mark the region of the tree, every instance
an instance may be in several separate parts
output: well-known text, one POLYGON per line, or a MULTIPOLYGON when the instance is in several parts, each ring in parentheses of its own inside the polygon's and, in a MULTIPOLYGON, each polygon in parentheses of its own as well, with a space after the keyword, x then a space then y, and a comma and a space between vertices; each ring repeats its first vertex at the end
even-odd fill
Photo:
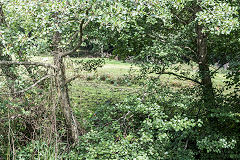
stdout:
MULTIPOLYGON (((210 156, 217 157, 220 149, 211 149, 212 146, 220 147, 223 153, 226 148, 219 142, 215 139, 220 139, 226 137, 233 140, 234 144, 238 138, 238 124, 239 118, 234 115, 238 115, 239 105, 235 105, 239 102, 239 73, 237 74, 239 70, 239 39, 237 38, 239 33, 239 21, 238 4, 234 1, 204 1, 198 0, 158 1, 136 1, 132 3, 131 13, 137 13, 135 17, 131 19, 134 24, 138 20, 146 23, 145 28, 159 24, 158 28, 152 27, 153 30, 147 34, 141 26, 136 23, 138 29, 136 33, 145 33, 145 37, 152 37, 149 40, 151 45, 146 45, 142 47, 142 51, 137 54, 141 61, 148 62, 147 68, 150 73, 167 74, 173 75, 185 80, 189 80, 197 84, 201 90, 201 95, 194 95, 202 100, 195 100, 197 104, 193 104, 195 111, 187 116, 203 119, 204 127, 197 130, 194 136, 193 143, 197 143, 196 148, 201 150, 197 155, 205 158, 210 156), (215 89, 212 81, 214 76, 219 70, 221 66, 229 61, 233 66, 229 68, 232 79, 232 86, 234 83, 235 88, 232 94, 224 95, 215 89), (198 67, 197 74, 191 77, 187 74, 182 74, 178 72, 173 72, 168 70, 171 64, 184 63, 188 63, 189 61, 194 62, 198 67), (210 66, 217 62, 222 65, 214 71, 210 66), (224 131, 231 130, 231 134, 224 131), (209 151, 206 154, 205 150, 209 151), (146 57, 150 57, 148 60, 146 57)), ((236 150, 231 150, 231 154, 223 155, 227 160, 232 154, 237 154, 238 145, 234 145, 236 150)))
MULTIPOLYGON (((100 1, 60 1, 51 1, 47 2, 39 1, 17 1, 13 0, 8 2, 4 2, 5 8, 8 12, 6 22, 6 26, 9 25, 9 28, 5 28, 3 36, 1 37, 3 41, 9 43, 9 47, 2 48, 4 54, 8 57, 12 54, 18 61, 11 61, 11 59, 5 59, 4 61, 0 61, 1 66, 21 65, 28 66, 43 66, 48 70, 53 69, 53 73, 46 75, 36 82, 31 86, 19 91, 13 92, 11 94, 23 93, 32 88, 42 81, 53 76, 57 93, 58 104, 64 116, 70 137, 72 141, 77 143, 79 137, 83 131, 79 125, 74 115, 71 105, 68 90, 68 83, 77 78, 78 76, 67 78, 65 69, 64 58, 69 55, 77 52, 87 37, 85 29, 92 21, 97 21, 101 24, 107 25, 110 20, 111 25, 121 27, 116 18, 113 22, 107 14, 115 11, 120 12, 116 9, 122 6, 120 5, 116 8, 117 3, 109 1, 104 2, 100 1), (53 58, 53 64, 49 64, 37 62, 31 62, 27 61, 27 55, 31 55, 35 52, 41 53, 44 50, 50 52, 53 58)), ((1 19, 5 21, 2 14, 1 19)))
MULTIPOLYGON (((148 42, 141 45, 142 52, 139 50, 137 55, 145 61, 147 57, 152 56, 154 60, 151 63, 156 65, 158 69, 154 73, 165 74, 171 74, 187 80, 190 80, 200 85, 202 89, 202 97, 206 105, 206 106, 213 107, 216 105, 214 101, 215 97, 214 88, 212 82, 213 72, 210 71, 209 65, 214 63, 214 57, 219 56, 219 51, 212 47, 224 42, 223 36, 227 37, 238 28, 239 24, 238 20, 237 5, 235 2, 221 1, 222 2, 211 0, 212 1, 192 0, 183 0, 171 1, 167 0, 161 1, 157 1, 153 0, 149 1, 140 0, 132 3, 129 8, 129 3, 122 2, 129 11, 130 22, 127 22, 125 31, 129 34, 136 34, 141 35, 142 32, 144 37, 144 43, 148 38, 148 42), (174 63, 190 61, 190 60, 198 64, 199 71, 197 76, 194 79, 185 75, 180 75, 166 71, 170 63, 174 63), (129 29, 131 23, 136 25, 135 30, 129 29), (162 65, 158 65, 160 61, 162 65)), ((130 49, 130 52, 136 52, 138 49, 137 45, 141 44, 142 40, 136 43, 132 50, 130 46, 124 48, 130 49)), ((227 51, 230 47, 228 46, 221 45, 221 50, 227 51)), ((228 58, 236 53, 228 52, 229 53, 228 58)), ((129 44, 128 38, 124 43, 129 44)), ((119 38, 123 39, 122 34, 119 38)))

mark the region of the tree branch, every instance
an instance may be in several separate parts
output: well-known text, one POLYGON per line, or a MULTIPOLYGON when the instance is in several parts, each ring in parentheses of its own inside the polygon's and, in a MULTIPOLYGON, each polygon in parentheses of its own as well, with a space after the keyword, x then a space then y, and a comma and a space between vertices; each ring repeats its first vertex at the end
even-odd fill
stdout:
POLYGON ((83 25, 82 29, 84 30, 91 21, 91 19, 87 19, 89 20, 83 25))
POLYGON ((82 44, 83 40, 82 36, 83 38, 83 29, 84 19, 83 19, 80 24, 80 32, 79 30, 80 36, 79 37, 80 41, 78 43, 76 47, 71 50, 67 52, 64 52, 59 56, 64 57, 75 52, 76 52, 76 50, 80 48, 82 44))
POLYGON ((182 19, 177 15, 173 14, 177 19, 185 25, 189 24, 184 20, 182 19))
POLYGON ((4 121, 6 121, 10 119, 11 120, 12 120, 23 117, 23 114, 18 114, 16 115, 12 115, 12 116, 8 118, 9 117, 4 117, 0 119, 0 123, 4 123, 4 121))
POLYGON ((81 77, 83 75, 77 75, 73 77, 67 80, 66 79, 66 84, 67 84, 76 79, 81 77))
POLYGON ((53 65, 45 63, 37 62, 29 62, 25 61, 21 62, 13 61, 0 61, 0 65, 30 65, 41 66, 47 68, 57 69, 57 67, 53 65))
POLYGON ((184 46, 184 48, 189 50, 196 55, 197 53, 191 48, 187 46, 184 46))
POLYGON ((70 37, 70 39, 68 43, 70 44, 72 41, 72 40, 76 38, 79 32, 80 31, 76 31, 73 35, 73 36, 70 37))
MULTIPOLYGON (((77 32, 76 33, 77 35, 79 31, 80 35, 79 36, 79 41, 75 48, 72 49, 72 50, 65 52, 64 52, 59 56, 64 57, 75 52, 76 52, 76 50, 80 48, 82 44, 83 40, 83 31, 88 24, 91 20, 89 19, 85 24, 85 19, 82 19, 80 23, 80 30, 77 32)), ((90 6, 86 11, 86 15, 88 15, 89 11, 91 8, 90 6)))
POLYGON ((0 94, 1 95, 9 95, 23 93, 31 89, 44 80, 54 75, 47 75, 43 77, 39 80, 34 83, 34 84, 27 88, 13 93, 6 93, 0 94))
POLYGON ((198 84, 201 85, 202 83, 195 79, 190 78, 185 76, 176 74, 177 73, 169 72, 160 72, 155 74, 164 74, 173 75, 180 78, 184 79, 189 80, 198 84))
POLYGON ((216 72, 226 64, 221 64, 218 68, 211 72, 211 75, 214 75, 216 73, 218 73, 216 72))

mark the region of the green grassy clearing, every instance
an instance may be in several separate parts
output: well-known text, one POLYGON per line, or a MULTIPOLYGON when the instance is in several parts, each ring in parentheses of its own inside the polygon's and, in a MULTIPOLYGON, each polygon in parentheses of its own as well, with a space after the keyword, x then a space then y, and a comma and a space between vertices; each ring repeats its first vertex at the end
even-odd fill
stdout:
MULTIPOLYGON (((140 85, 130 83, 132 77, 134 80, 134 75, 137 75, 139 67, 132 65, 132 64, 119 61, 106 59, 103 67, 98 68, 96 72, 76 71, 73 69, 79 66, 72 63, 72 60, 82 60, 86 61, 91 59, 89 58, 66 58, 66 65, 68 76, 69 78, 80 73, 81 77, 71 82, 70 87, 70 95, 72 103, 80 123, 86 127, 90 126, 87 120, 93 116, 96 109, 99 105, 103 105, 107 103, 115 104, 120 102, 128 96, 135 94, 139 91, 140 85)), ((162 84, 166 86, 170 86, 174 90, 188 87, 192 87, 196 85, 193 82, 179 79, 175 76, 171 75, 160 75, 159 78, 162 84)), ((187 75, 189 76, 194 75, 197 71, 196 65, 190 66, 184 64, 180 64, 177 66, 181 72, 188 71, 187 75)), ((214 85, 217 89, 223 87, 225 78, 223 73, 218 73, 213 80, 214 85)), ((41 61, 49 63, 52 63, 52 59, 48 57, 34 57, 33 60, 36 61, 41 61)), ((157 77, 157 75, 152 74, 149 76, 157 77)), ((174 72, 174 70, 171 71, 174 72)))
MULTIPOLYGON (((82 74, 82 77, 86 77, 84 78, 91 77, 94 79, 93 75, 94 76, 101 76, 103 75, 110 78, 115 79, 122 77, 129 74, 129 70, 131 69, 131 74, 135 74, 136 75, 138 73, 139 67, 136 66, 129 63, 120 61, 114 60, 105 59, 106 64, 103 65, 103 67, 98 68, 96 73, 90 72, 92 73, 82 71, 78 73, 82 74)), ((194 85, 194 83, 190 81, 184 81, 179 79, 175 76, 171 75, 162 75, 161 74, 160 79, 164 84, 169 85, 175 87, 190 87, 194 85)), ((192 76, 190 75, 194 75, 197 70, 196 64, 191 66, 190 65, 182 64, 178 64, 178 65, 173 67, 178 67, 181 72, 186 72, 188 71, 187 75, 192 76)), ((215 88, 220 88, 224 86, 224 82, 226 79, 225 74, 220 72, 221 73, 217 73, 213 79, 213 83, 215 88)), ((37 56, 32 58, 33 61, 40 61, 48 63, 52 63, 52 58, 50 57, 43 57, 37 56)), ((67 62, 66 66, 68 70, 69 76, 72 76, 74 73, 74 71, 70 70, 77 66, 72 65, 72 67, 71 64, 67 62)), ((72 60, 82 60, 86 61, 94 58, 70 58, 72 60)), ((152 76, 157 76, 154 74, 152 74, 152 76)), ((213 71, 216 68, 212 68, 213 71)), ((67 58, 68 60, 69 62, 69 58, 67 58)))
MULTIPOLYGON (((98 68, 96 72, 91 72, 91 73, 84 71, 74 71, 73 68, 77 68, 79 66, 77 66, 70 61, 74 60, 82 60, 86 61, 94 58, 67 58, 66 61, 66 67, 67 69, 68 77, 71 77, 77 74, 81 74, 81 81, 86 80, 94 80, 93 82, 97 83, 101 83, 101 80, 108 80, 109 84, 113 84, 108 87, 119 85, 115 83, 118 79, 123 78, 123 79, 127 77, 128 76, 134 76, 138 74, 139 69, 140 68, 132 64, 125 62, 114 60, 105 59, 106 64, 103 65, 103 67, 98 68)), ((191 87, 195 85, 193 82, 179 79, 175 76, 171 75, 163 75, 159 76, 160 81, 165 85, 173 87, 173 89, 176 89, 184 87, 191 87)), ((189 65, 183 64, 178 64, 172 67, 176 68, 180 71, 182 71, 177 73, 181 75, 181 72, 186 72, 186 76, 193 77, 197 71, 197 69, 196 64, 189 65)), ((224 86, 224 82, 226 79, 225 74, 222 72, 218 73, 218 75, 217 73, 213 79, 214 88, 215 87, 219 89, 223 87, 224 86)), ((50 57, 43 57, 37 56, 32 58, 33 61, 42 61, 46 63, 52 63, 52 58, 50 57)), ((150 76, 156 77, 159 75, 152 74, 150 76)), ((74 86, 76 82, 80 80, 75 80, 73 84, 74 86)), ((216 68, 212 68, 213 71, 216 68)), ((172 70, 172 72, 177 72, 173 70, 172 70)))

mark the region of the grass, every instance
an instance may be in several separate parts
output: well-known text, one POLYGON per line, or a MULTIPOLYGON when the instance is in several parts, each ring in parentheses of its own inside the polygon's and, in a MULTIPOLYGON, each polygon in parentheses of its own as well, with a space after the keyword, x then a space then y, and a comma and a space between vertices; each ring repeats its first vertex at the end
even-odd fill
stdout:
POLYGON ((78 117, 79 121, 85 128, 90 127, 88 123, 88 119, 92 117, 94 113, 98 106, 108 104, 114 104, 119 103, 132 93, 136 93, 137 91, 135 88, 123 86, 115 86, 110 84, 104 83, 97 83, 93 81, 88 81, 82 80, 84 81, 77 81, 73 83, 70 87, 71 93, 71 101, 75 109, 76 116, 78 117))
MULTIPOLYGON (((132 73, 137 73, 139 69, 140 68, 130 63, 109 59, 105 59, 106 64, 102 67, 97 69, 97 72, 98 76, 105 75, 114 78, 122 77, 123 76, 129 74, 129 70, 132 69, 132 73)), ((161 78, 160 76, 162 82, 168 84, 175 86, 184 87, 188 87, 194 85, 191 81, 186 81, 180 80, 176 77, 172 75, 161 75, 161 78)), ((194 75, 197 71, 197 69, 196 64, 192 64, 192 66, 184 64, 178 64, 172 67, 177 68, 179 68, 179 70, 184 71, 190 71, 190 75, 194 75)), ((224 81, 226 80, 225 75, 226 74, 219 72, 221 73, 216 74, 216 75, 213 80, 214 86, 218 88, 224 86, 224 81)), ((37 56, 32 58, 33 61, 42 61, 46 63, 52 63, 52 58, 50 57, 43 57, 37 56)), ((82 60, 86 61, 92 59, 97 59, 95 58, 69 58, 72 60, 82 60)), ((81 72, 82 75, 86 77, 89 76, 93 76, 94 74, 95 73, 91 73, 81 72)), ((74 67, 73 65, 69 68, 74 67)), ((157 76, 155 75, 153 74, 153 76, 157 76)), ((71 76, 71 74, 68 75, 71 76)), ((214 69, 213 67, 212 70, 214 69)))

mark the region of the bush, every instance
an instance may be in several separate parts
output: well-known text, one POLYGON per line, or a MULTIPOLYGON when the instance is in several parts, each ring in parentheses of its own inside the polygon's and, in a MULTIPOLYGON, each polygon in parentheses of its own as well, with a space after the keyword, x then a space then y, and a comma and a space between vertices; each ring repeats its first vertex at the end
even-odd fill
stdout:
POLYGON ((91 118, 92 128, 90 132, 81 137, 80 143, 74 151, 72 151, 78 159, 155 159, 194 159, 194 151, 188 146, 191 146, 192 140, 195 130, 201 128, 203 122, 199 119, 194 119, 180 112, 177 114, 167 114, 171 112, 165 109, 171 107, 177 110, 177 106, 187 105, 180 102, 172 101, 177 97, 174 95, 179 93, 171 92, 165 88, 161 89, 152 87, 153 83, 149 83, 146 90, 142 92, 146 94, 130 97, 120 104, 112 105, 109 104, 100 106, 95 112, 91 118), (155 89, 159 92, 157 94, 151 91, 155 89), (153 94, 156 96, 154 100, 153 94))

